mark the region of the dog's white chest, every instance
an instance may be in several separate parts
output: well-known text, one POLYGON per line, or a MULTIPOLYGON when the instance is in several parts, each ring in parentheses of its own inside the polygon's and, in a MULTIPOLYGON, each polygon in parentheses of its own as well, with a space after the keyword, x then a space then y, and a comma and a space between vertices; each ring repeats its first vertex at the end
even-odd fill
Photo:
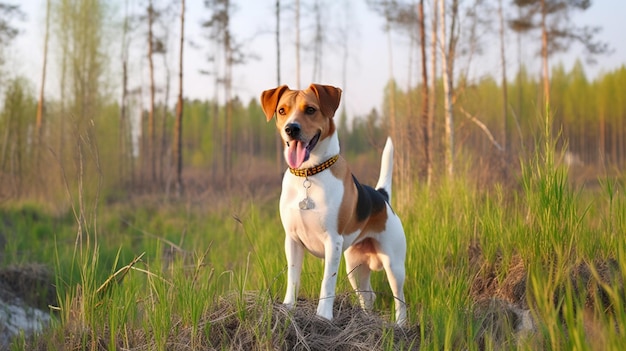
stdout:
POLYGON ((337 215, 343 194, 343 183, 329 173, 324 172, 308 179, 297 177, 287 174, 283 180, 283 190, 280 201, 280 214, 286 233, 294 239, 303 243, 315 256, 324 257, 324 241, 328 239, 328 235, 336 235, 336 233, 329 233, 329 228, 337 228, 337 215))

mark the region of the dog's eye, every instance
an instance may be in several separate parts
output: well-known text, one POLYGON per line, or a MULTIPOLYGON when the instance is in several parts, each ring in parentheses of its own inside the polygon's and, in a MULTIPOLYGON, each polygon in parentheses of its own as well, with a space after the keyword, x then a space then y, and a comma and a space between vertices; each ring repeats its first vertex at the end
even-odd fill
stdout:
POLYGON ((278 109, 278 113, 281 115, 285 115, 285 109, 281 107, 281 108, 278 109))
POLYGON ((307 107, 306 107, 304 112, 306 113, 304 114, 311 115, 315 114, 316 110, 314 107, 309 106, 307 107))

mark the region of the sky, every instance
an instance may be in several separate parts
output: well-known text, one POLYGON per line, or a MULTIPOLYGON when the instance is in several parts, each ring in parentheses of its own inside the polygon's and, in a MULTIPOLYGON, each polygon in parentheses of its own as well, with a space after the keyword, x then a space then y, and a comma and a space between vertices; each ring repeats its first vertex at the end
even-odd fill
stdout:
MULTIPOLYGON (((393 65, 390 65, 387 34, 383 31, 384 23, 382 17, 370 10, 364 0, 321 0, 325 5, 322 13, 328 44, 323 50, 321 78, 314 82, 342 87, 344 91, 342 104, 350 116, 363 116, 373 108, 380 109, 384 88, 392 72, 400 87, 417 83, 419 74, 417 70, 418 58, 414 55, 410 66, 409 43, 405 36, 394 30, 391 34, 393 65), (347 39, 349 49, 345 77, 343 67, 343 46, 347 39)), ((243 44, 246 52, 256 57, 244 65, 234 67, 233 92, 245 103, 258 97, 262 91, 276 86, 275 0, 233 0, 237 7, 231 24, 235 38, 243 44)), ((37 91, 41 73, 46 0, 3 0, 9 3, 18 4, 27 15, 25 20, 13 22, 22 30, 7 53, 9 74, 26 76, 32 81, 33 91, 37 91)), ((576 23, 601 26, 602 30, 596 38, 609 43, 613 54, 598 57, 595 65, 584 65, 589 79, 626 64, 626 48, 624 15, 626 11, 626 0, 596 0, 590 9, 575 16, 576 23)), ((209 16, 201 0, 187 0, 187 15, 185 29, 187 39, 184 51, 184 93, 187 98, 209 99, 214 97, 213 78, 199 72, 212 68, 206 59, 211 47, 203 36, 199 24, 209 16)), ((280 0, 285 5, 281 11, 281 83, 296 89, 294 0, 280 0)), ((461 70, 468 70, 471 79, 479 79, 487 75, 500 76, 499 41, 494 34, 484 33, 482 40, 485 54, 473 58, 469 67, 466 59, 460 58, 456 66, 461 70)), ((140 85, 148 82, 145 59, 141 59, 146 51, 145 40, 137 34, 132 43, 136 58, 131 66, 136 84, 140 85)), ((539 74, 539 61, 536 57, 538 43, 526 37, 523 42, 523 60, 533 73, 539 74)), ((305 46, 312 36, 313 13, 305 5, 314 1, 301 0, 301 37, 305 46)), ((313 59, 310 48, 301 50, 301 89, 313 82, 313 59)), ((172 72, 172 91, 178 86, 176 75, 178 57, 176 40, 180 25, 176 18, 169 28, 174 48, 168 58, 172 72)), ((508 74, 512 75, 517 69, 515 36, 509 32, 506 38, 507 44, 508 74)), ((568 53, 553 57, 551 63, 562 62, 568 69, 577 58, 583 59, 581 47, 574 46, 568 53)), ((58 90, 57 60, 50 59, 46 91, 52 94, 58 90)), ((115 61, 119 55, 119 38, 110 40, 109 59, 115 61)), ((123 13, 123 0, 110 0, 115 12, 123 13)), ((143 0, 130 0, 131 7, 139 8, 143 0)), ((428 14, 432 0, 426 0, 428 14)), ((495 12, 486 15, 497 19, 495 12)), ((114 91, 117 83, 109 82, 114 91)), ((54 58, 54 44, 50 53, 54 58)), ((111 23, 113 34, 116 25, 111 23)))

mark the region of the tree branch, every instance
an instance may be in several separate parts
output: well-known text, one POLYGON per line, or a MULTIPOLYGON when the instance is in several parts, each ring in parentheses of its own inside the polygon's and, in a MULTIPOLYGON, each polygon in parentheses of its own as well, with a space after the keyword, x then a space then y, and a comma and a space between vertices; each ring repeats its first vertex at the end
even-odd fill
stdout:
POLYGON ((471 121, 477 125, 487 136, 491 143, 496 147, 498 151, 504 151, 504 150, 500 144, 496 141, 493 135, 489 130, 488 127, 477 118, 469 113, 464 108, 460 106, 459 108, 462 113, 471 121))

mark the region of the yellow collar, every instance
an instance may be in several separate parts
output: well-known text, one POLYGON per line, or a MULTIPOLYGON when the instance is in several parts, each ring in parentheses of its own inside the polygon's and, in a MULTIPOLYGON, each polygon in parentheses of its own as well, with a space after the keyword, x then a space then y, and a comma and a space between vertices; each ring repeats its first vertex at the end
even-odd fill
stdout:
POLYGON ((335 155, 329 159, 319 165, 310 168, 300 169, 289 168, 290 172, 295 175, 301 177, 306 177, 314 175, 323 171, 329 168, 336 162, 340 155, 335 155))

